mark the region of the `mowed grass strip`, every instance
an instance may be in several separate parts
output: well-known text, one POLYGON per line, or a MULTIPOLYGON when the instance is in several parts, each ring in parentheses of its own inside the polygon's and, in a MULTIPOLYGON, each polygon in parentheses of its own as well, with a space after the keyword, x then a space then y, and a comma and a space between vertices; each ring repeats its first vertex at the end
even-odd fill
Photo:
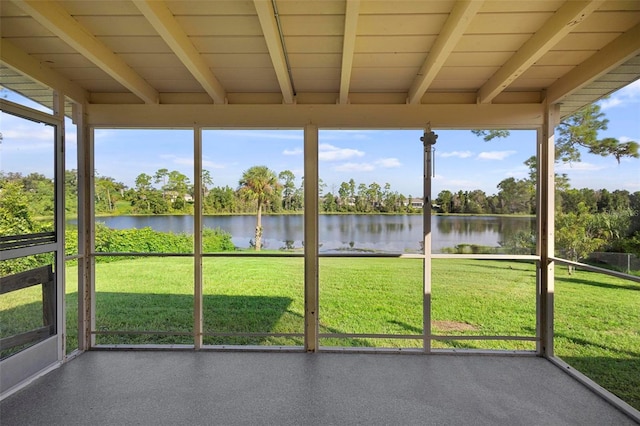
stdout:
MULTIPOLYGON (((569 276, 565 268, 557 267, 555 293, 555 353, 585 374, 635 407, 640 409, 640 284, 580 270, 569 276)), ((441 336, 474 335, 535 336, 535 264, 530 262, 455 259, 434 259, 432 279, 432 333, 441 336)), ((320 332, 328 334, 359 333, 422 335, 422 261, 414 259, 320 258, 320 332)), ((204 333, 304 333, 304 264, 302 258, 204 258, 204 333)), ((154 258, 124 260, 96 265, 96 330, 158 331, 191 334, 193 327, 193 258, 154 258)), ((325 346, 420 347, 421 339, 327 338, 320 341, 325 346)), ((505 341, 454 340, 433 342, 434 347, 494 349, 535 349, 535 342, 505 341)), ((205 336, 205 344, 303 345, 302 337, 237 337, 205 336)), ((128 335, 119 336, 103 335, 98 339, 100 343, 193 343, 191 336, 128 335)), ((71 265, 67 275, 67 330, 77 327, 75 280, 77 270, 71 265)), ((2 324, 7 324, 11 314, 34 302, 32 297, 22 301, 4 294, 1 314, 2 324)), ((67 347, 77 347, 71 331, 67 347)))

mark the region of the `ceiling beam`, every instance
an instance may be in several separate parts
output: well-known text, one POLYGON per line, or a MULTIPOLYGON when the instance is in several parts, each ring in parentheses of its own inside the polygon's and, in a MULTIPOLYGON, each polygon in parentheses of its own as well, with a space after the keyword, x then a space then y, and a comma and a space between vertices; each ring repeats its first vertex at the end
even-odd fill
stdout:
POLYGON ((225 90, 210 69, 164 2, 160 0, 134 0, 133 2, 149 22, 205 90, 214 101, 216 103, 224 103, 226 95, 225 90))
POLYGON ((408 97, 408 103, 413 104, 420 103, 423 96, 431 84, 464 33, 469 24, 483 5, 483 1, 469 0, 456 2, 438 37, 434 43, 427 57, 418 74, 414 80, 409 90, 408 97))
POLYGON ((563 4, 547 22, 478 90, 478 103, 490 103, 497 95, 503 91, 545 54, 602 4, 605 0, 585 1, 576 1, 570 0, 563 4))
POLYGON ((353 57, 355 49, 355 42, 357 31, 357 25, 359 13, 360 0, 351 0, 346 2, 345 18, 343 42, 340 89, 339 100, 340 105, 348 103, 348 99, 353 61, 353 57))
POLYGON ((282 44, 280 32, 276 21, 274 8, 271 0, 254 0, 254 4, 273 65, 280 87, 284 103, 293 103, 294 97, 293 87, 289 75, 286 58, 282 44))
POLYGON ((54 1, 15 0, 15 4, 47 29, 96 65, 129 90, 138 96, 146 103, 157 103, 159 98, 158 92, 106 46, 70 15, 64 8, 54 1))
POLYGON ((520 104, 466 104, 372 105, 354 104, 340 105, 335 103, 322 105, 304 104, 253 104, 249 105, 229 104, 187 105, 143 105, 122 105, 88 104, 88 124, 100 127, 190 127, 194 126, 225 128, 301 128, 312 122, 322 128, 385 129, 423 129, 427 120, 436 129, 535 129, 542 125, 544 105, 540 103, 520 104))
POLYGON ((0 40, 0 61, 8 67, 26 76, 51 89, 60 93, 74 101, 82 104, 88 101, 89 97, 87 91, 75 83, 69 80, 54 70, 44 65, 39 61, 22 50, 4 38, 0 40))
POLYGON ((552 104, 560 102, 573 93, 591 83, 595 80, 619 66, 635 56, 640 54, 640 23, 628 31, 624 33, 558 80, 547 89, 547 103, 552 104))

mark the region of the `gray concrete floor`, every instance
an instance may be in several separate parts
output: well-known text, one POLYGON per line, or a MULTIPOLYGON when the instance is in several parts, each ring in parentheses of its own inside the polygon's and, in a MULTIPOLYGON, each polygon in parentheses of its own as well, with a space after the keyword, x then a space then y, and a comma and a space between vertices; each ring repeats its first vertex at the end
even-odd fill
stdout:
POLYGON ((212 425, 216 424, 281 425, 377 424, 412 425, 636 425, 633 421, 546 360, 532 357, 424 355, 264 353, 244 352, 88 352, 48 374, 0 403, 0 425, 137 425, 180 424, 212 425))

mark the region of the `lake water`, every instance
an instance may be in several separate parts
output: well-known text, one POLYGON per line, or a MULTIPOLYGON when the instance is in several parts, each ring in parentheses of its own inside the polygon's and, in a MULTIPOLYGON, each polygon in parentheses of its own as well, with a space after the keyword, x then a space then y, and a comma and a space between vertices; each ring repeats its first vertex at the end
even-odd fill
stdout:
MULTIPOLYGON (((421 250, 422 232, 422 215, 358 215, 354 214, 336 215, 319 215, 319 235, 322 253, 343 250, 373 250, 383 252, 417 252, 421 250)), ((535 229, 535 218, 526 217, 476 216, 432 216, 432 253, 441 252, 443 248, 465 243, 496 247, 509 235, 522 230, 529 231, 535 229)), ((291 248, 299 248, 303 246, 303 215, 269 215, 262 218, 263 228, 263 246, 268 249, 291 248)), ((117 216, 96 218, 100 222, 104 222, 109 228, 124 229, 149 227, 158 231, 180 233, 193 233, 193 216, 117 216)), ((233 243, 239 248, 247 248, 254 237, 255 225, 255 216, 248 215, 238 216, 205 216, 202 221, 205 227, 223 229, 232 235, 233 243)))

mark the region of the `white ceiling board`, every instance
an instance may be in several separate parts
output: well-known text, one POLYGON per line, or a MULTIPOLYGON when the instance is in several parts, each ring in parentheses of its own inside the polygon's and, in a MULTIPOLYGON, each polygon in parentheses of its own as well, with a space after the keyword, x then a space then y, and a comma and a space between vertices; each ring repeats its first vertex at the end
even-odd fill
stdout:
POLYGON ((202 56, 209 67, 224 68, 240 68, 244 67, 251 68, 267 68, 272 66, 270 57, 268 53, 252 54, 234 54, 225 53, 221 54, 203 54, 202 56))
POLYGON ((453 67, 443 66, 435 79, 457 80, 474 79, 483 79, 485 80, 491 77, 499 68, 494 66, 492 67, 477 67, 473 66, 453 67))
POLYGON ((515 52, 532 36, 529 34, 506 34, 504 35, 463 35, 454 50, 454 52, 515 52))
POLYGON ((173 80, 169 79, 153 80, 149 80, 149 83, 154 87, 160 92, 166 93, 199 92, 203 92, 203 87, 194 79, 192 78, 188 80, 173 80))
POLYGON ((146 67, 136 67, 133 69, 146 80, 150 82, 152 80, 195 80, 189 71, 184 66, 178 67, 146 67))
POLYGON ((322 92, 327 93, 336 92, 335 97, 331 96, 334 100, 338 97, 337 93, 339 89, 340 83, 339 79, 304 79, 295 77, 295 73, 294 75, 296 86, 298 92, 305 93, 322 92))
POLYGON ((146 54, 165 53, 173 54, 173 53, 167 44, 156 33, 152 36, 132 36, 128 37, 122 36, 105 36, 99 37, 97 38, 115 53, 142 53, 146 54))
POLYGON ((401 67, 414 67, 419 68, 424 61, 426 54, 422 53, 354 53, 353 66, 356 67, 378 67, 382 64, 389 64, 390 66, 401 67))
POLYGON ((54 34, 29 16, 22 16, 20 17, 4 17, 0 18, 0 25, 1 33, 3 38, 8 38, 25 36, 34 37, 49 37, 54 36, 54 34))
POLYGON ((277 77, 272 67, 266 68, 215 68, 214 66, 213 70, 216 76, 221 80, 239 80, 262 81, 271 81, 277 77))
POLYGON ((438 13, 446 14, 450 12, 455 2, 454 0, 421 1, 411 0, 395 0, 391 1, 379 0, 373 1, 363 1, 360 13, 363 15, 376 14, 380 15, 399 14, 415 14, 438 13))
POLYGON ((603 11, 612 10, 618 11, 621 10, 628 11, 632 10, 636 10, 640 11, 640 3, 636 0, 609 0, 600 7, 599 9, 603 11))
POLYGON ((405 91, 407 90, 419 70, 419 67, 405 67, 401 68, 395 67, 387 67, 383 68, 379 67, 375 68, 371 67, 364 68, 354 67, 352 71, 352 79, 363 80, 371 79, 374 80, 395 80, 406 83, 405 91))
POLYGON ((250 16, 246 15, 240 16, 193 16, 176 16, 176 19, 188 36, 262 36, 262 31, 257 16, 250 16))
POLYGON ((471 23, 467 30, 467 34, 533 34, 554 14, 547 12, 531 12, 529 13, 479 13, 471 23))
POLYGON ((375 35, 379 36, 392 35, 436 35, 445 23, 448 17, 448 14, 428 14, 406 15, 368 15, 364 14, 360 15, 358 25, 358 36, 375 35))
POLYGON ((191 41, 201 54, 215 53, 268 53, 268 49, 263 37, 261 36, 190 36, 191 41))
POLYGON ((284 37, 288 53, 292 54, 295 53, 342 53, 342 36, 316 36, 312 37, 294 36, 284 37))
POLYGON ((344 28, 344 15, 304 15, 288 16, 284 15, 280 17, 283 32, 285 36, 342 36, 344 28))
POLYGON ((128 0, 110 0, 107 2, 103 2, 92 0, 82 0, 78 1, 66 0, 58 1, 71 15, 76 16, 89 15, 139 15, 139 12, 135 6, 128 0))
POLYGON ((298 79, 313 80, 313 79, 330 80, 340 80, 340 68, 325 68, 292 68, 293 79, 297 83, 298 79))
POLYGON ((10 1, 0 1, 0 13, 3 17, 7 17, 24 16, 28 17, 29 15, 10 1))
POLYGON ((124 86, 120 84, 116 81, 112 79, 106 80, 102 80, 84 80, 79 83, 85 89, 90 92, 104 92, 106 93, 113 92, 111 93, 129 92, 124 86))
POLYGON ((495 13, 524 12, 553 12, 560 8, 565 1, 566 0, 548 0, 526 1, 514 1, 498 0, 496 1, 486 1, 481 11, 488 13, 490 12, 495 13))
POLYGON ((252 1, 242 0, 224 0, 206 1, 198 0, 194 1, 180 0, 168 0, 165 3, 174 15, 255 15, 255 9, 252 1))
POLYGON ((336 68, 341 66, 341 55, 336 53, 322 53, 318 54, 289 54, 289 60, 292 67, 301 67, 336 68))
POLYGON ((536 66, 534 65, 525 71, 519 78, 524 79, 557 79, 574 68, 574 66, 567 65, 563 66, 536 66))
POLYGON ((338 0, 340 1, 331 0, 296 2, 278 0, 277 3, 278 11, 283 17, 287 15, 337 15, 344 14, 345 8, 345 0, 338 0))
POLYGON ((355 46, 356 54, 361 53, 421 53, 426 54, 430 49, 435 41, 437 36, 433 35, 417 35, 415 36, 357 36, 355 46))
POLYGON ((93 35, 98 37, 103 36, 156 36, 157 34, 153 28, 143 16, 79 16, 74 18, 84 27, 90 31, 93 35))
POLYGON ((448 57, 444 64, 445 67, 462 66, 469 66, 470 64, 476 66, 491 66, 498 67, 504 63, 514 52, 507 51, 509 52, 452 52, 448 57))
POLYGON ((177 56, 171 53, 148 53, 143 54, 139 53, 119 53, 118 56, 122 58, 127 64, 133 68, 154 66, 159 68, 170 67, 184 67, 177 56))
POLYGON ((553 84, 557 79, 552 78, 544 79, 530 79, 532 78, 525 79, 519 78, 510 85, 510 90, 540 90, 553 84))
POLYGON ((62 53, 77 53, 77 51, 58 38, 53 36, 51 37, 16 37, 6 38, 18 47, 26 52, 33 54, 62 53))
POLYGON ((282 103, 282 97, 280 91, 280 87, 275 74, 272 79, 256 80, 240 80, 231 78, 227 79, 223 76, 219 75, 217 76, 228 92, 245 93, 270 93, 277 94, 279 99, 278 103, 282 103))
POLYGON ((99 68, 94 66, 87 68, 78 67, 70 68, 57 68, 56 70, 61 74, 68 79, 77 83, 82 86, 83 85, 82 80, 110 80, 111 78, 108 74, 99 68))
POLYGON ((617 33, 570 33, 563 39, 556 44, 553 49, 555 51, 578 51, 582 50, 589 51, 598 51, 611 42, 621 34, 617 33))
POLYGON ((487 80, 474 78, 466 79, 442 79, 436 78, 431 85, 430 90, 435 91, 466 91, 475 90, 487 80))
POLYGON ((70 54, 66 53, 62 54, 54 54, 56 53, 46 54, 39 53, 30 55, 41 62, 46 64, 49 68, 56 69, 63 67, 66 68, 87 68, 96 67, 93 63, 83 56, 78 53, 74 53, 70 54))
POLYGON ((579 51, 560 51, 552 50, 543 55, 536 63, 536 65, 571 65, 575 66, 583 61, 596 52, 583 50, 579 51))

